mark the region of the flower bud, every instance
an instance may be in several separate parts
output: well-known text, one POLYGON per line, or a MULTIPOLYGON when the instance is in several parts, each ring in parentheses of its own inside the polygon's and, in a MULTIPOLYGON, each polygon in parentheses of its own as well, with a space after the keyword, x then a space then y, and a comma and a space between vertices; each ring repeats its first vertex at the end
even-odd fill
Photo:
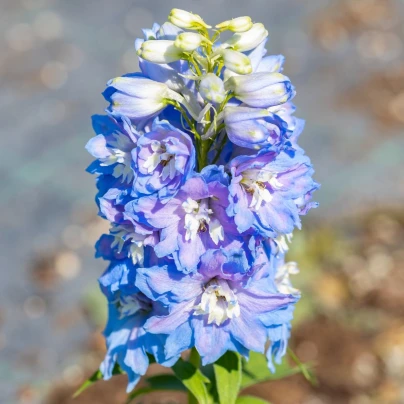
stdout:
POLYGON ((227 106, 224 110, 224 121, 226 128, 226 132, 231 142, 239 146, 252 149, 259 149, 270 146, 280 144, 283 140, 286 129, 286 123, 281 120, 278 116, 271 113, 265 109, 261 109, 237 106, 237 107, 227 106))
POLYGON ((224 101, 226 94, 223 81, 213 73, 209 73, 200 81, 199 91, 204 100, 209 102, 213 104, 219 104, 224 101))
POLYGON ((236 73, 241 74, 248 74, 252 73, 252 67, 251 62, 248 56, 247 56, 242 53, 232 50, 227 49, 222 51, 222 56, 224 61, 224 65, 230 70, 236 73))
POLYGON ((247 16, 242 16, 244 17, 233 18, 235 19, 225 21, 217 25, 215 27, 221 31, 228 30, 235 32, 243 32, 247 31, 251 29, 253 25, 251 18, 247 16))
POLYGON ((109 109, 114 114, 123 115, 134 120, 140 120, 148 118, 158 113, 168 105, 167 99, 180 99, 181 95, 169 89, 166 84, 154 81, 140 75, 135 75, 131 77, 118 77, 109 81, 107 85, 113 89, 112 93, 108 88, 104 94, 107 100, 111 102, 109 109))
POLYGON ((207 25, 199 15, 188 12, 184 10, 173 8, 168 16, 168 20, 173 24, 181 28, 188 29, 193 29, 197 30, 203 28, 211 28, 211 26, 207 25))
POLYGON ((185 32, 178 35, 174 43, 176 47, 183 50, 184 51, 191 52, 195 50, 199 47, 204 43, 206 42, 210 42, 209 40, 199 33, 185 32))
POLYGON ((256 72, 280 72, 283 70, 283 66, 284 62, 285 59, 283 55, 271 55, 263 58, 262 59, 259 64, 256 70, 256 72))
POLYGON ((255 23, 250 30, 242 33, 236 33, 228 40, 225 43, 233 49, 242 52, 248 51, 253 49, 257 46, 268 36, 268 32, 265 28, 263 24, 259 23, 255 23))
POLYGON ((138 49, 137 54, 142 58, 151 62, 159 64, 163 64, 170 63, 175 61, 180 60, 183 55, 183 51, 174 45, 174 41, 166 40, 150 40, 142 43, 141 47, 138 49))
POLYGON ((249 106, 259 108, 267 108, 285 103, 295 95, 295 91, 288 77, 285 76, 279 73, 256 73, 246 76, 234 76, 225 82, 225 89, 232 91, 235 97, 249 106))

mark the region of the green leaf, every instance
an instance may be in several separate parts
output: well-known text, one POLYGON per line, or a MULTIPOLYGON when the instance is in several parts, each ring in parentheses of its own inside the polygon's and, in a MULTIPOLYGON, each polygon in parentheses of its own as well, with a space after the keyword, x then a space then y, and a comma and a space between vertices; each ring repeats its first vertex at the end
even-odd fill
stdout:
POLYGON ((236 404, 270 404, 269 402, 263 399, 252 396, 242 396, 237 399, 236 404))
POLYGON ((182 383, 174 375, 168 374, 164 374, 160 375, 152 376, 146 379, 146 382, 150 385, 147 387, 139 388, 129 394, 126 402, 127 404, 136 398, 149 393, 157 391, 186 391, 186 389, 182 383))
MULTIPOLYGON (((73 399, 77 397, 88 388, 98 381, 103 379, 103 375, 101 371, 97 369, 97 371, 93 373, 93 375, 88 378, 77 390, 73 395, 73 399)), ((116 362, 112 374, 115 375, 123 374, 125 373, 116 362)))
POLYGON ((213 364, 216 381, 217 390, 219 398, 219 402, 222 404, 233 404, 236 402, 241 383, 242 376, 241 363, 241 356, 233 351, 228 351, 219 359, 213 364))
POLYGON ((180 358, 172 368, 176 377, 180 380, 183 384, 194 396, 198 401, 199 404, 211 404, 211 399, 208 393, 205 383, 210 383, 210 380, 205 376, 204 376, 200 370, 196 368, 190 363, 185 361, 180 358))
POLYGON ((160 374, 162 375, 158 375, 152 376, 146 379, 146 381, 150 386, 152 388, 156 388, 169 390, 186 391, 187 391, 186 387, 183 384, 177 377, 171 374, 160 374))

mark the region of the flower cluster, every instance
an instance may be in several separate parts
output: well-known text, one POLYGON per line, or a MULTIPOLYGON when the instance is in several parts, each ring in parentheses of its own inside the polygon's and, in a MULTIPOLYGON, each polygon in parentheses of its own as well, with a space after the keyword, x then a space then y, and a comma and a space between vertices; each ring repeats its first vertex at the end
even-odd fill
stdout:
POLYGON ((108 351, 101 370, 105 378, 111 377, 116 362, 129 375, 129 392, 148 368, 150 354, 164 366, 172 366, 184 350, 195 347, 205 365, 214 362, 229 349, 247 357, 250 350, 266 353, 269 367, 273 370, 273 358, 278 363, 286 350, 294 306, 300 293, 290 285, 289 275, 297 272, 296 263, 285 263, 284 257, 295 228, 300 228, 300 217, 317 204, 310 201, 312 193, 320 186, 312 180, 313 170, 309 159, 296 143, 305 123, 292 115, 295 109, 291 101, 296 92, 288 77, 282 74, 283 55, 266 55, 267 31, 262 24, 252 22, 249 17, 240 17, 218 24, 210 37, 209 27, 200 16, 174 8, 168 18, 169 22, 143 30, 145 39, 137 39, 135 45, 140 61, 140 73, 131 73, 108 81, 104 96, 109 103, 107 114, 93 116, 93 125, 96 135, 87 143, 87 149, 96 159, 88 169, 97 175, 97 202, 100 215, 111 223, 110 233, 101 237, 96 246, 97 256, 110 261, 109 267, 98 281, 109 302, 109 318, 105 333, 108 351), (232 36, 227 41, 219 42, 222 31, 230 31, 232 36))

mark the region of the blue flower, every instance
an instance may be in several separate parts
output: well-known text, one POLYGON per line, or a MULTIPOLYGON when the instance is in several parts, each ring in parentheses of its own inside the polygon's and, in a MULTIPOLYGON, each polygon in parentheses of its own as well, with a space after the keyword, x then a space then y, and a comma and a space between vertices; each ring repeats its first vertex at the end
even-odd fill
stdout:
POLYGON ((306 197, 319 187, 312 179, 313 170, 308 157, 297 152, 292 156, 282 150, 279 154, 275 151, 262 150, 256 156, 238 156, 229 163, 232 177, 229 189, 230 193, 230 204, 227 210, 228 215, 234 218, 240 233, 253 229, 263 236, 273 238, 283 234, 290 234, 295 227, 301 228, 299 215, 301 211, 300 205, 307 204, 306 197))
POLYGON ((228 187, 229 183, 228 175, 224 172, 223 167, 207 166, 200 174, 190 178, 172 199, 165 203, 161 202, 157 195, 142 197, 127 204, 125 208, 127 217, 133 217, 160 233, 160 242, 156 244, 154 249, 157 256, 162 257, 172 254, 176 260, 179 270, 187 272, 195 270, 202 255, 208 248, 214 248, 242 246, 245 241, 239 234, 234 222, 226 213, 229 197, 228 187))
POLYGON ((153 248, 158 242, 158 234, 154 231, 146 226, 139 223, 134 224, 134 221, 126 220, 119 224, 115 224, 111 227, 109 235, 103 234, 96 244, 96 258, 101 257, 109 260, 126 258, 131 258, 133 264, 143 264, 145 256, 153 256, 153 248))
POLYGON ((295 227, 300 228, 300 217, 318 205, 310 199, 319 186, 313 179, 311 162, 297 142, 305 123, 294 116, 295 108, 291 101, 296 92, 288 77, 282 75, 284 59, 282 55, 267 55, 266 46, 268 32, 263 25, 242 17, 220 23, 213 37, 207 36, 209 26, 197 15, 174 8, 167 23, 143 30, 144 37, 135 41, 140 70, 109 81, 103 95, 109 103, 107 116, 94 115, 93 124, 96 134, 85 147, 96 158, 87 170, 96 175, 98 214, 110 222, 110 232, 101 236, 96 245, 96 256, 109 261, 109 267, 99 279, 100 286, 108 301, 109 317, 105 333, 108 351, 100 369, 106 379, 111 377, 116 363, 129 375, 129 392, 148 369, 150 355, 165 366, 172 366, 184 350, 195 347, 201 355, 203 364, 213 363, 228 350, 235 351, 247 358, 250 350, 265 354, 271 371, 286 352, 294 306, 301 294, 292 285, 290 276, 298 272, 297 263, 284 261, 295 227), (219 34, 227 29, 235 33, 229 40, 220 43, 219 34))
POLYGON ((274 291, 269 279, 262 276, 262 268, 257 268, 252 276, 246 278, 240 270, 237 255, 224 254, 222 250, 208 250, 202 258, 197 272, 189 274, 181 274, 172 265, 156 268, 139 268, 136 285, 149 299, 166 304, 170 313, 151 317, 145 324, 145 329, 151 333, 168 335, 165 347, 165 351, 168 356, 175 356, 194 345, 201 356, 204 365, 214 362, 228 350, 236 351, 247 357, 249 350, 264 353, 266 344, 269 339, 274 347, 283 340, 284 336, 279 334, 278 329, 289 323, 292 318, 293 305, 297 300, 296 296, 282 294, 274 291))
POLYGON ((287 129, 287 124, 277 115, 271 113, 265 109, 252 108, 246 107, 229 107, 224 108, 224 120, 226 131, 230 141, 239 146, 257 150, 258 149, 275 145, 280 145, 285 141, 287 129))
POLYGON ((116 178, 120 178, 122 182, 130 182, 133 178, 133 172, 131 166, 131 151, 136 145, 139 135, 126 117, 121 116, 119 121, 115 118, 111 116, 101 115, 93 115, 92 120, 94 130, 97 135, 88 141, 86 148, 97 160, 89 166, 88 171, 99 174, 110 174, 116 178))
POLYGON ((145 322, 154 315, 161 315, 167 312, 162 305, 149 299, 136 288, 135 283, 136 270, 129 261, 114 261, 100 280, 100 285, 108 300, 109 313, 108 322, 104 331, 107 345, 107 352, 105 358, 100 367, 102 373, 105 380, 111 379, 114 367, 117 363, 127 374, 129 381, 127 392, 131 391, 137 384, 141 376, 146 373, 149 363, 148 353, 154 356, 157 362, 168 367, 172 366, 178 359, 179 355, 173 356, 168 358, 164 351, 167 336, 148 333, 144 327, 145 322))
POLYGON ((147 195, 157 193, 160 200, 164 202, 176 194, 179 188, 193 172, 195 165, 195 151, 192 140, 187 134, 172 126, 166 121, 159 121, 157 118, 153 123, 151 131, 144 134, 138 141, 137 146, 133 151, 133 169, 135 173, 135 178, 133 184, 133 192, 134 196, 147 195))
POLYGON ((132 187, 130 183, 122 182, 120 178, 116 178, 112 175, 100 175, 96 181, 98 192, 96 195, 96 201, 99 208, 99 215, 113 223, 121 223, 123 219, 124 205, 131 199, 130 193, 131 194, 132 187))

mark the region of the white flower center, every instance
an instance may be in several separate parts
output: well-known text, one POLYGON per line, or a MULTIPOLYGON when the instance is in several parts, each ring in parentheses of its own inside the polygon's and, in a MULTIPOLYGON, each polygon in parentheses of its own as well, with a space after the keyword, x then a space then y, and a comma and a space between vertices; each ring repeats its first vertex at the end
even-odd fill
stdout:
POLYGON ((278 247, 278 249, 281 254, 285 254, 289 249, 289 247, 288 243, 290 244, 292 240, 293 236, 292 232, 288 234, 284 235, 281 235, 274 239, 278 247))
POLYGON ((134 265, 138 263, 143 265, 144 257, 144 242, 147 236, 135 233, 130 226, 120 225, 116 225, 109 231, 115 238, 111 246, 113 248, 118 246, 118 252, 121 252, 124 245, 126 241, 130 240, 130 244, 128 252, 128 257, 131 257, 134 265))
POLYGON ((213 212, 208 205, 208 199, 204 199, 198 202, 188 197, 187 199, 182 205, 186 213, 184 227, 186 231, 185 237, 186 241, 194 240, 198 233, 199 232, 205 232, 208 230, 211 238, 216 245, 220 242, 224 240, 224 230, 218 219, 212 218, 213 212))
POLYGON ((299 270, 296 262, 288 262, 278 268, 275 277, 275 283, 279 292, 285 294, 289 294, 296 295, 300 294, 300 291, 292 286, 290 279, 290 275, 298 274, 299 270))
POLYGON ((150 174, 156 169, 159 164, 162 164, 163 168, 160 175, 164 181, 169 177, 171 181, 176 175, 175 158, 174 154, 167 153, 165 145, 155 139, 151 144, 151 148, 153 152, 147 159, 143 165, 144 168, 146 168, 148 173, 150 174))
POLYGON ((132 150, 135 146, 131 140, 125 135, 121 133, 117 132, 113 134, 114 140, 109 142, 109 146, 107 148, 110 153, 111 154, 107 157, 100 159, 101 165, 106 166, 117 164, 115 167, 112 175, 116 178, 123 177, 122 179, 124 182, 132 180, 133 176, 133 172, 131 166, 131 162, 132 158, 131 153, 132 150))
POLYGON ((261 206, 263 201, 268 202, 272 201, 272 196, 270 192, 267 188, 269 186, 273 190, 277 190, 281 188, 282 184, 278 181, 276 173, 272 173, 268 171, 264 170, 253 169, 249 169, 242 173, 242 177, 241 184, 245 187, 246 191, 252 195, 250 206, 251 208, 255 208, 257 211, 261 206))
POLYGON ((214 323, 219 326, 228 319, 240 316, 240 307, 236 296, 229 286, 226 280, 213 278, 206 286, 202 295, 200 304, 194 307, 194 315, 203 315, 208 314, 208 324, 214 323))

